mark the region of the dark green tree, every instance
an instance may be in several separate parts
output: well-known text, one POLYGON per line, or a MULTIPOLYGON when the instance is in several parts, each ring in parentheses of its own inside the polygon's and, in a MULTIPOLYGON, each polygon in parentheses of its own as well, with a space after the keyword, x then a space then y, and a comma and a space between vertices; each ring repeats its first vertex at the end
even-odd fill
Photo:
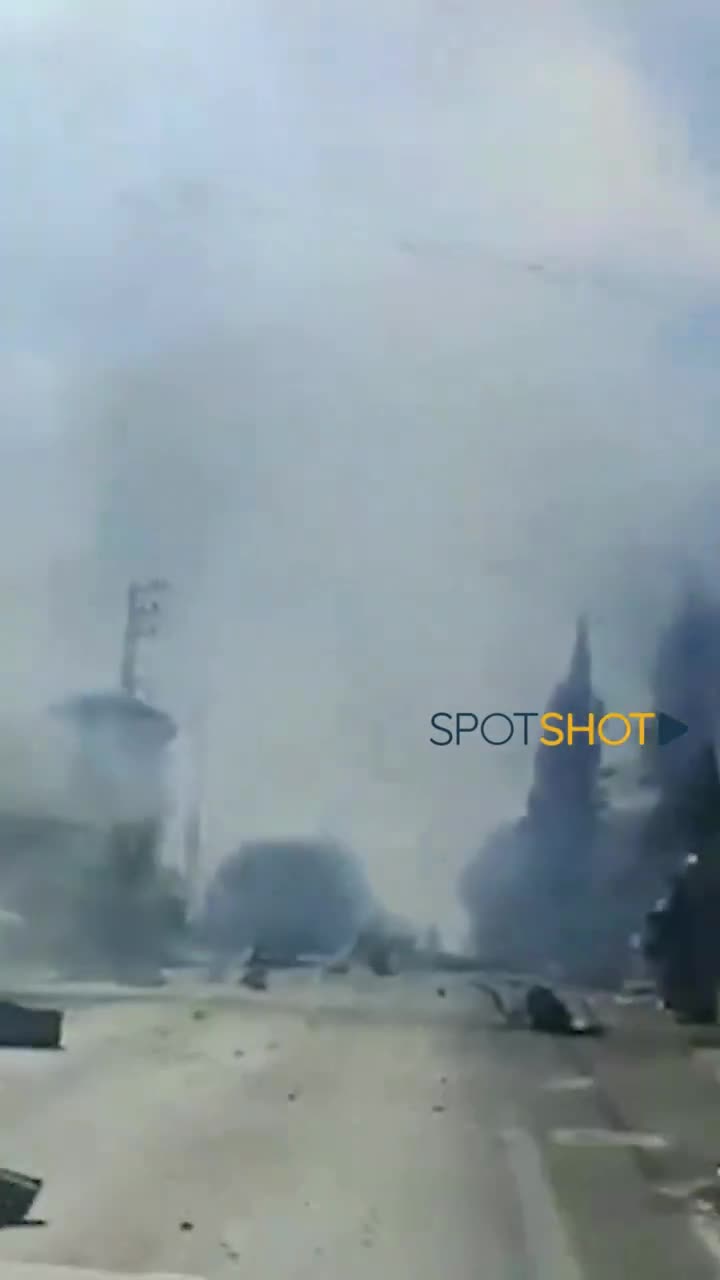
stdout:
MULTIPOLYGON (((460 897, 470 916, 472 941, 476 950, 492 958, 503 953, 513 962, 533 969, 551 959, 570 969, 587 950, 587 924, 596 837, 606 801, 600 774, 601 748, 597 735, 580 734, 571 745, 549 746, 538 744, 535 755, 533 777, 525 818, 495 831, 464 872, 459 885, 460 897)), ((593 691, 589 634, 583 617, 577 623, 575 642, 567 675, 556 688, 545 710, 572 716, 575 725, 588 725, 591 713, 598 721, 604 707, 593 691)))
POLYGON ((653 853, 669 855, 691 851, 699 854, 715 852, 720 834, 720 782, 715 746, 720 698, 720 605, 696 582, 686 589, 675 614, 659 639, 652 683, 655 706, 688 724, 688 733, 667 746, 649 748, 647 774, 656 791, 657 798, 649 817, 646 833, 646 844, 653 853))

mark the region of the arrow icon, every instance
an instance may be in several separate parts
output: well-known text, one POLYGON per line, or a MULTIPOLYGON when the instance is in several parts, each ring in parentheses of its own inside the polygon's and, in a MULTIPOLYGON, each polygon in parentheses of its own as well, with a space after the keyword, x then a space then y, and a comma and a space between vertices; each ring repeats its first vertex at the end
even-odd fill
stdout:
POLYGON ((681 721, 663 712, 657 712, 657 740, 658 746, 662 747, 670 743, 688 732, 688 725, 681 721))

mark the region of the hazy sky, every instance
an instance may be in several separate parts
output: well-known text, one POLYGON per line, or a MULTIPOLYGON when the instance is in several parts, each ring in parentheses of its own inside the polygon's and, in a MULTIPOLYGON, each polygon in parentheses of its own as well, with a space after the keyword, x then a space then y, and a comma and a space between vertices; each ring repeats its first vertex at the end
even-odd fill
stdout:
POLYGON ((718 563, 713 510, 717 500, 720 258, 716 68, 720 13, 710 0, 659 1, 398 0, 388 5, 321 0, 0 0, 0 232, 2 423, 0 578, 6 719, 65 691, 115 679, 125 583, 131 573, 168 575, 177 589, 153 668, 156 696, 186 717, 208 696, 208 856, 215 858, 243 837, 329 831, 354 842, 391 905, 450 922, 457 868, 492 825, 521 806, 530 758, 522 748, 430 748, 426 721, 434 710, 539 708, 567 662, 576 610, 587 607, 594 625, 599 683, 608 700, 645 699, 642 664, 687 554, 718 563))

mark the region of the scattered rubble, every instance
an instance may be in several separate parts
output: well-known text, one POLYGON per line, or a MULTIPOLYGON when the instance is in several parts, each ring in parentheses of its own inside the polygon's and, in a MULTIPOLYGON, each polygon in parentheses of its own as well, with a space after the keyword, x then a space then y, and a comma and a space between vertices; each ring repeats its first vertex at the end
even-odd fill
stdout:
POLYGON ((445 998, 447 994, 446 987, 437 987, 436 993, 438 997, 445 998))
POLYGON ((40 1049, 57 1049, 61 1047, 64 1013, 54 1009, 38 1009, 25 1007, 12 1001, 0 1001, 0 1047, 40 1049))
POLYGON ((27 1216, 43 1186, 42 1180, 7 1169, 0 1169, 0 1227, 6 1227, 20 1224, 27 1221, 27 1216))
POLYGON ((184 1232, 189 1232, 194 1230, 194 1223, 189 1220, 182 1220, 179 1225, 179 1229, 184 1232))

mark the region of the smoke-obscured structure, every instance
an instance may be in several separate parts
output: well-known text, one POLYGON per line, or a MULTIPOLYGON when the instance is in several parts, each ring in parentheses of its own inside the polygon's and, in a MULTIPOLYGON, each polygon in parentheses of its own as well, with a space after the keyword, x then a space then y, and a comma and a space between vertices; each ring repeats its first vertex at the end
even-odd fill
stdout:
POLYGON ((138 966, 159 965, 171 957, 173 943, 178 944, 184 927, 184 901, 180 877, 162 866, 160 853, 171 800, 168 772, 168 749, 178 735, 173 718, 139 697, 122 691, 81 695, 66 702, 58 711, 73 726, 76 750, 70 782, 76 809, 102 831, 101 852, 86 878, 73 908, 77 959, 96 966, 104 961, 113 972, 127 974, 138 966))
POLYGON ((38 760, 50 754, 55 786, 28 798, 23 806, 0 813, 0 901, 23 918, 25 956, 103 974, 128 975, 139 966, 158 965, 170 958, 184 928, 184 888, 180 875, 162 864, 161 847, 172 798, 168 783, 168 750, 178 731, 171 717, 139 698, 114 690, 82 694, 65 700, 34 726, 38 760))

